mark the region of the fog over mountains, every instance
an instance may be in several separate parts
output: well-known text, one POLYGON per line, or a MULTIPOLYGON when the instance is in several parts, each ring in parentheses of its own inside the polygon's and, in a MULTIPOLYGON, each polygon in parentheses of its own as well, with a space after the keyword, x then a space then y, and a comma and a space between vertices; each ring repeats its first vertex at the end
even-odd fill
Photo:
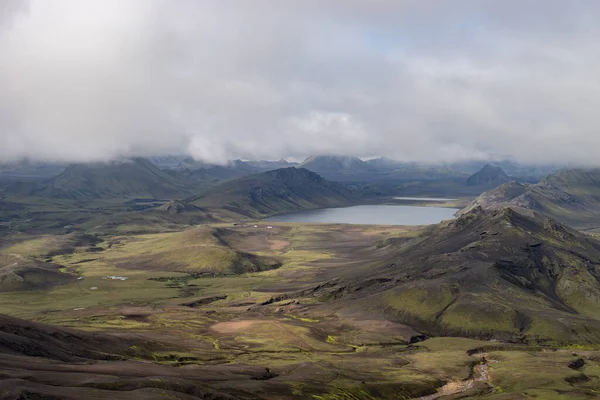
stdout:
POLYGON ((169 2, 164 0, 99 1, 35 0, 3 0, 0 13, 0 162, 28 158, 40 161, 57 160, 65 162, 100 161, 122 157, 185 154, 206 162, 221 163, 231 159, 273 159, 331 154, 366 157, 384 156, 405 161, 445 162, 494 159, 496 155, 530 163, 558 162, 597 165, 600 117, 593 106, 600 101, 597 69, 600 3, 590 0, 575 3, 556 0, 545 1, 541 13, 539 1, 509 2, 460 0, 450 2, 394 1, 316 1, 218 0, 169 2))

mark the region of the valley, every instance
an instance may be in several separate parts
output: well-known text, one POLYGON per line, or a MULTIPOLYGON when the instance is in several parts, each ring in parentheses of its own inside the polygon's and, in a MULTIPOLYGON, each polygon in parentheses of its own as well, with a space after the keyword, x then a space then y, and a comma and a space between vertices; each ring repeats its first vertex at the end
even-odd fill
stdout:
POLYGON ((596 1, 234 0, 0 0, 0 400, 600 400, 600 163, 597 158, 600 91, 597 74, 600 2, 596 1))
POLYGON ((27 186, 6 186, 0 251, 0 349, 3 359, 0 389, 7 399, 23 395, 51 398, 195 398, 418 399, 489 398, 494 399, 545 398, 594 398, 600 386, 600 291, 600 244, 594 235, 577 231, 537 211, 508 204, 480 205, 491 191, 476 199, 438 188, 436 199, 403 191, 375 190, 370 182, 358 185, 329 181, 303 168, 285 168, 247 176, 198 189, 174 172, 157 172, 143 160, 125 164, 71 169, 68 187, 57 178, 27 186), (361 221, 309 221, 312 214, 363 206, 361 221), (290 222, 276 221, 291 212, 304 218, 290 222), (410 224, 401 209, 416 219, 410 224), (178 188, 177 198, 166 192, 178 188), (164 190, 154 187, 167 180, 164 190), (113 346, 97 346, 99 340, 113 346))
MULTIPOLYGON (((582 399, 594 392, 592 380, 573 385, 567 382, 599 368, 592 343, 570 348, 568 344, 541 345, 472 338, 450 337, 412 328, 394 310, 387 297, 335 299, 336 285, 350 276, 363 274, 397 251, 389 243, 412 241, 423 233, 422 228, 363 226, 302 225, 279 223, 268 229, 266 225, 237 227, 217 223, 198 232, 190 232, 120 237, 93 245, 104 250, 90 252, 87 244, 70 253, 53 255, 51 260, 78 278, 71 283, 36 291, 0 293, 1 312, 45 324, 136 339, 139 343, 125 349, 130 365, 107 360, 86 369, 86 381, 71 381, 62 393, 69 395, 102 396, 108 389, 105 382, 111 380, 110 396, 132 396, 143 387, 169 389, 177 397, 181 387, 199 387, 225 398, 268 398, 287 397, 310 398, 415 398, 432 395, 447 382, 466 380, 484 351, 488 360, 499 360, 490 365, 490 380, 462 386, 460 393, 475 396, 497 394, 491 398, 510 398, 500 393, 522 392, 558 398, 558 393, 580 394, 582 399), (279 262, 251 272, 235 270, 235 256, 211 256, 209 265, 196 265, 190 251, 199 246, 204 258, 216 251, 210 234, 216 232, 238 253, 250 253, 279 262), (143 360, 149 360, 163 385, 128 376, 130 368, 147 369, 143 360), (576 371, 568 367, 578 357, 585 357, 585 366, 576 371), (250 378, 267 369, 274 376, 264 380, 250 378), (146 254, 160 266, 143 260, 140 255, 146 254), (518 369, 529 370, 529 375, 522 376, 518 369), (562 386, 549 383, 562 378, 562 386), (132 393, 132 380, 138 380, 132 393), (209 374, 220 374, 218 381, 209 374), (190 258, 187 263, 178 253, 190 258), (205 378, 191 378, 192 373, 205 378)), ((66 382, 68 371, 51 364, 30 370, 28 379, 21 378, 16 386, 48 394, 58 391, 56 384, 45 386, 43 381, 66 382)), ((34 240, 1 251, 16 254, 27 252, 45 260, 48 256, 34 240)), ((28 363, 2 366, 10 376, 18 376, 28 363)), ((372 290, 372 282, 365 280, 352 291, 372 290)), ((84 370, 81 364, 68 361, 70 371, 84 370)), ((59 239, 46 237, 46 244, 59 239)))

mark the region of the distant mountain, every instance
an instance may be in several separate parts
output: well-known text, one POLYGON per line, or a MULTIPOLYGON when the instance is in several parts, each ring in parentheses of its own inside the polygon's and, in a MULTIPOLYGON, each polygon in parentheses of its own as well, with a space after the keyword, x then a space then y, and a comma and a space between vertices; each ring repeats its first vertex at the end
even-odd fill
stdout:
POLYGON ((380 158, 364 161, 355 157, 327 156, 308 157, 300 166, 318 173, 327 179, 337 181, 371 183, 390 185, 396 185, 402 183, 419 180, 427 180, 461 178, 467 174, 451 170, 445 166, 430 165, 398 161, 386 158, 380 158))
POLYGON ((259 216, 297 210, 346 205, 356 202, 360 195, 343 184, 327 181, 319 175, 306 169, 292 167, 262 173, 229 181, 210 189, 201 195, 187 200, 198 207, 213 209, 223 209, 247 216, 259 216))
POLYGON ((377 158, 371 159, 364 162, 371 167, 382 169, 392 169, 405 168, 409 166, 416 166, 416 163, 411 163, 403 162, 391 159, 384 157, 377 158))
POLYGON ((0 164, 0 181, 5 180, 24 180, 47 179, 58 175, 64 171, 67 165, 62 163, 40 162, 36 162, 25 160, 19 162, 0 164))
POLYGON ((205 163, 192 160, 186 160, 180 164, 177 168, 179 174, 194 182, 215 184, 225 181, 263 172, 260 168, 249 163, 239 160, 233 160, 224 165, 218 165, 205 163))
MULTIPOLYGON (((564 165, 554 164, 523 164, 508 160, 496 160, 491 163, 492 164, 503 169, 506 174, 519 180, 525 182, 536 183, 547 175, 555 173, 565 167, 564 165)), ((455 171, 459 171, 471 174, 474 174, 486 165, 490 164, 490 161, 464 161, 445 164, 447 167, 455 171)))
POLYGON ((149 158, 150 162, 151 162, 160 169, 174 170, 178 168, 178 166, 185 162, 194 161, 191 157, 184 155, 169 155, 167 156, 154 156, 149 158))
POLYGON ((222 165, 206 163, 192 160, 188 158, 179 164, 176 169, 182 175, 196 182, 212 183, 225 181, 277 169, 290 167, 298 165, 295 163, 290 163, 285 160, 273 161, 268 161, 264 160, 254 161, 231 160, 226 164, 222 165))
POLYGON ((600 169, 569 169, 548 176, 537 184, 524 185, 515 182, 511 182, 483 194, 476 199, 464 212, 477 207, 488 209, 495 209, 510 205, 538 211, 546 214, 558 220, 580 228, 595 228, 600 227, 600 216, 598 210, 600 210, 600 169))
POLYGON ((360 171, 368 169, 370 167, 367 163, 356 157, 342 156, 311 156, 299 165, 300 168, 305 168, 311 171, 319 173, 338 173, 346 171, 360 171))
POLYGON ((497 166, 494 166, 490 164, 486 164, 481 170, 470 176, 467 180, 467 186, 497 186, 510 180, 509 176, 505 173, 503 169, 497 166))
POLYGON ((16 189, 27 194, 42 197, 80 199, 120 198, 170 198, 185 195, 192 190, 188 182, 174 174, 159 169, 147 159, 139 158, 125 160, 106 163, 84 164, 72 164, 62 173, 56 177, 32 187, 21 186, 16 189))
POLYGON ((245 163, 255 168, 261 172, 266 172, 272 170, 284 168, 293 167, 298 165, 298 163, 294 163, 281 159, 282 160, 272 161, 263 160, 253 161, 246 161, 245 163))

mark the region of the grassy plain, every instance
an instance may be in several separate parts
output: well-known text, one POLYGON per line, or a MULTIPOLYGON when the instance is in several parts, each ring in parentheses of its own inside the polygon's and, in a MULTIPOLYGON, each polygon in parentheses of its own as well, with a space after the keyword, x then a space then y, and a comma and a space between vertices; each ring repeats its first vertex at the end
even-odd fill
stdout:
MULTIPOLYGON (((447 384, 454 384, 460 389, 441 398, 455 398, 459 395, 497 399, 588 399, 597 397, 600 386, 600 352, 593 348, 552 349, 451 337, 425 338, 411 328, 388 318, 380 302, 352 300, 342 306, 323 297, 316 284, 325 280, 334 280, 350 269, 368 270, 374 261, 387 258, 390 248, 385 243, 400 243, 420 235, 419 227, 322 225, 255 222, 248 224, 210 224, 173 232, 84 236, 76 234, 15 237, 0 250, 2 254, 16 254, 34 261, 60 264, 64 273, 74 274, 78 279, 70 283, 40 290, 0 293, 0 313, 56 325, 98 332, 142 334, 164 344, 164 349, 152 353, 153 362, 180 368, 197 365, 248 365, 268 368, 278 376, 264 381, 256 393, 257 397, 268 398, 271 390, 285 397, 316 399, 388 399, 436 398, 438 389, 447 384), (484 380, 476 375, 483 356, 488 360, 489 376, 484 380), (585 364, 576 371, 568 365, 580 357, 585 364), (471 388, 464 389, 469 378, 475 381, 471 388)), ((419 307, 433 316, 440 310, 423 306, 422 294, 416 289, 411 293, 398 294, 386 299, 391 305, 419 307)), ((451 301, 451 293, 442 288, 439 293, 441 308, 451 301)))

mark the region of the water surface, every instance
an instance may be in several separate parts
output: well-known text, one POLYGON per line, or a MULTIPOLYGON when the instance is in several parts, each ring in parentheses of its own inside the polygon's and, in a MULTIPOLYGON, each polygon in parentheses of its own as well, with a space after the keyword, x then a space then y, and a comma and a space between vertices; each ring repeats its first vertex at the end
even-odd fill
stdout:
POLYGON ((394 197, 395 200, 419 201, 430 202, 439 202, 454 201, 458 199, 446 198, 437 198, 417 197, 394 197))
POLYGON ((438 223, 445 220, 454 218, 454 215, 459 209, 436 207, 425 207, 401 205, 361 205, 357 206, 302 211, 280 215, 268 218, 267 221, 280 222, 328 223, 364 224, 385 225, 426 225, 438 223))

